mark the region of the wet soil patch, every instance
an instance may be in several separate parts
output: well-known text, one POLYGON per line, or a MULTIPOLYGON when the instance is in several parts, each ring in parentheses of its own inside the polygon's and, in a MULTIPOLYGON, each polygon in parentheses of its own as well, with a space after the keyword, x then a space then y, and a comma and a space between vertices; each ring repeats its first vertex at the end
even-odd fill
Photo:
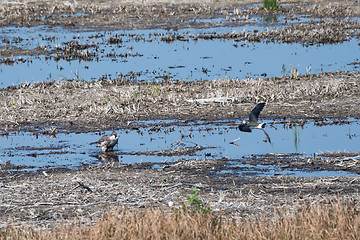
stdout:
POLYGON ((285 17, 287 23, 293 21, 300 16, 309 16, 321 18, 342 18, 359 15, 359 6, 355 3, 351 1, 326 1, 301 3, 291 4, 293 3, 282 4, 281 8, 273 14, 266 10, 259 4, 248 4, 254 1, 243 1, 242 3, 225 1, 211 2, 187 1, 176 4, 167 2, 167 3, 156 4, 149 2, 141 2, 125 3, 117 1, 103 2, 84 1, 80 3, 71 3, 68 1, 59 0, 55 2, 42 1, 44 3, 28 2, 25 4, 9 4, 5 3, 1 4, 0 11, 3 17, 2 26, 13 25, 27 26, 42 25, 53 25, 60 26, 93 28, 108 27, 114 27, 126 29, 151 28, 171 28, 175 29, 189 27, 232 26, 236 24, 245 24, 254 17, 267 18, 281 14, 285 17), (202 21, 202 19, 218 19, 220 17, 226 21, 202 21))
POLYGON ((260 213, 266 213, 271 215, 274 209, 295 206, 302 203, 322 201, 324 199, 335 199, 340 193, 343 200, 356 198, 360 185, 357 177, 298 178, 294 177, 261 177, 243 178, 232 175, 214 176, 211 170, 219 166, 219 162, 211 160, 199 160, 197 161, 182 161, 161 169, 151 169, 148 163, 127 165, 112 162, 97 166, 86 167, 78 171, 41 171, 37 173, 16 172, 18 173, 0 171, 0 188, 2 199, 0 207, 0 218, 1 226, 5 226, 11 222, 16 225, 26 223, 41 227, 50 226, 55 226, 61 222, 73 221, 85 223, 94 223, 106 208, 114 208, 123 206, 140 208, 147 207, 155 207, 170 211, 175 207, 179 207, 186 195, 190 193, 190 188, 195 187, 200 190, 201 199, 210 204, 211 209, 217 214, 238 218, 254 218, 260 213))
POLYGON ((205 149, 206 148, 201 146, 197 146, 195 147, 187 147, 178 149, 174 149, 157 151, 138 152, 126 153, 120 153, 120 155, 145 155, 150 156, 154 155, 159 156, 178 156, 187 155, 192 156, 197 151, 201 151, 205 149))
MULTIPOLYGON (((252 157, 244 159, 243 163, 254 165, 268 165, 275 166, 281 169, 291 169, 289 170, 298 169, 296 170, 302 169, 309 172, 316 171, 327 170, 336 171, 340 170, 343 171, 347 171, 350 173, 360 174, 360 166, 358 163, 360 156, 360 152, 346 152, 342 153, 336 153, 316 154, 312 157, 301 154, 271 154, 255 155, 252 157)), ((231 164, 235 164, 232 162, 229 166, 231 169, 231 164)), ((264 168, 263 171, 267 171, 264 168)))

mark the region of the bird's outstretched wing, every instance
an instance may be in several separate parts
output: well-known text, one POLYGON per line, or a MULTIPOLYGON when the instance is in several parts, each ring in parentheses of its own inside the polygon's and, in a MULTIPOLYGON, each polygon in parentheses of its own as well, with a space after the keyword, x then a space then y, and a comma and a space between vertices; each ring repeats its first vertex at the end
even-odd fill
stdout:
POLYGON ((249 116, 249 121, 252 122, 257 122, 258 118, 259 115, 263 108, 264 108, 265 104, 266 103, 260 103, 256 105, 256 106, 251 112, 249 116))
POLYGON ((102 142, 107 141, 109 137, 109 135, 105 135, 101 137, 98 141, 90 143, 91 144, 98 144, 102 142))

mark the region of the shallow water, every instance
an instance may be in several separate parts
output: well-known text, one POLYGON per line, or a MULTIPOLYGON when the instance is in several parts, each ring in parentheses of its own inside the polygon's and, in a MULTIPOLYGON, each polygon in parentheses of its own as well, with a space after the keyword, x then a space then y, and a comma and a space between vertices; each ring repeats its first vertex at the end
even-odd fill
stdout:
MULTIPOLYGON (((117 130, 120 134, 119 144, 115 148, 115 154, 111 155, 102 154, 100 149, 88 144, 99 139, 99 134, 94 132, 86 133, 58 133, 55 138, 47 135, 36 135, 31 132, 12 132, 7 136, 0 137, 0 158, 3 163, 9 160, 13 165, 24 165, 35 168, 60 167, 76 168, 84 164, 98 164, 106 159, 129 164, 143 162, 149 162, 161 164, 167 162, 171 162, 183 159, 230 159, 229 168, 235 167, 243 162, 245 158, 251 155, 274 153, 298 153, 311 156, 322 153, 331 152, 354 152, 359 151, 359 121, 352 120, 350 124, 336 125, 331 125, 316 127, 313 122, 306 123, 303 128, 299 127, 289 129, 286 124, 273 122, 268 120, 266 130, 271 139, 271 143, 266 141, 266 137, 261 130, 250 133, 241 132, 230 123, 220 121, 215 123, 199 122, 190 123, 161 121, 139 122, 142 126, 138 130, 126 129, 117 130), (179 156, 173 156, 168 154, 170 150, 197 147, 198 145, 206 149, 196 151, 191 154, 186 153, 179 156), (230 142, 240 137, 240 140, 236 141, 236 145, 230 144, 230 142), (159 156, 152 151, 163 151, 159 156)), ((281 174, 299 176, 348 175, 348 173, 320 171, 310 173, 303 170, 285 170, 279 169, 275 166, 266 166, 256 165, 239 172, 242 175, 277 175, 281 174)))
POLYGON ((282 169, 276 166, 270 166, 242 164, 238 164, 229 167, 233 167, 246 169, 242 171, 237 170, 239 169, 229 170, 222 170, 215 173, 219 175, 226 174, 230 174, 237 175, 241 177, 264 176, 262 177, 269 176, 283 176, 306 177, 327 177, 332 176, 330 177, 353 176, 358 176, 358 174, 348 172, 344 171, 334 171, 324 170, 314 171, 294 169, 282 169))
MULTIPOLYGON (((246 25, 200 29, 183 29, 178 31, 158 29, 146 30, 124 30, 110 31, 89 29, 81 30, 42 26, 26 28, 5 27, 0 29, 0 37, 11 41, 0 41, 0 49, 9 46, 32 50, 41 47, 53 52, 50 57, 56 56, 56 45, 63 47, 66 42, 74 40, 82 44, 96 44, 86 50, 98 54, 98 59, 85 61, 74 60, 70 61, 63 60, 55 61, 52 57, 45 61, 45 56, 22 55, 24 63, 16 62, 12 65, 0 64, 0 88, 23 83, 53 80, 81 79, 88 81, 104 78, 122 77, 132 72, 140 73, 130 80, 138 81, 142 80, 149 81, 171 78, 192 81, 206 79, 211 80, 220 78, 272 77, 290 74, 291 67, 296 68, 300 74, 326 72, 342 70, 356 71, 359 64, 350 64, 359 61, 360 50, 358 38, 346 42, 332 45, 306 46, 299 44, 258 43, 236 42, 232 40, 194 40, 166 42, 160 39, 170 34, 183 35, 186 39, 190 36, 196 34, 224 33, 236 31, 261 31, 284 27, 285 18, 281 16, 271 16, 267 19, 254 15, 246 25), (108 44, 109 37, 119 36, 123 42, 117 44, 108 44)), ((271 137, 272 143, 267 142, 263 132, 243 133, 221 121, 214 124, 203 123, 185 124, 176 121, 157 132, 144 128, 139 131, 128 129, 118 131, 121 135, 119 144, 116 148, 116 156, 106 156, 88 142, 96 141, 100 136, 96 133, 58 133, 55 138, 44 135, 35 135, 30 132, 11 132, 9 136, 0 136, 0 161, 4 163, 8 161, 16 165, 25 165, 32 169, 51 167, 64 167, 75 168, 85 164, 98 164, 106 158, 125 163, 151 162, 156 163, 172 162, 181 159, 227 159, 238 160, 238 165, 228 165, 234 169, 228 171, 245 176, 259 175, 332 176, 345 175, 349 173, 326 171, 312 172, 300 170, 283 170, 273 166, 242 166, 242 159, 253 154, 278 153, 298 153, 309 155, 325 152, 346 151, 359 151, 359 121, 353 120, 350 125, 330 125, 316 128, 313 123, 304 124, 304 128, 288 129, 282 124, 273 124, 269 119, 266 130, 271 137), (197 147, 198 145, 206 148, 203 150, 177 156, 167 154, 170 150, 197 147), (164 150, 163 156, 154 155, 153 151, 164 150), (229 143, 240 137, 235 146, 229 143), (237 170, 240 165, 243 170, 237 170)), ((288 24, 308 21, 305 15, 291 20, 286 19, 288 24)), ((198 20, 199 22, 220 23, 228 20, 219 18, 198 20)), ((144 123, 150 125, 161 125, 161 121, 144 123)))
POLYGON ((45 60, 45 56, 35 57, 27 55, 15 56, 15 60, 22 58, 27 61, 21 63, 16 62, 12 65, 0 64, 0 87, 5 87, 11 85, 18 85, 25 82, 36 82, 53 80, 80 79, 87 81, 96 80, 103 77, 108 78, 122 77, 134 72, 139 74, 130 80, 138 81, 142 80, 150 81, 170 78, 189 81, 208 80, 224 78, 271 77, 289 75, 291 67, 296 68, 299 74, 327 72, 343 70, 351 71, 356 70, 358 65, 352 63, 357 61, 360 54, 359 39, 353 39, 347 42, 332 45, 306 46, 299 44, 255 43, 235 42, 231 40, 202 40, 176 41, 169 43, 161 41, 161 37, 170 34, 184 35, 186 37, 193 34, 200 33, 243 31, 252 31, 252 29, 263 29, 263 26, 243 26, 239 27, 227 27, 203 29, 185 29, 174 32, 160 29, 146 30, 121 30, 117 31, 71 30, 60 28, 39 27, 23 28, 1 28, 0 35, 5 38, 12 40, 10 44, 0 42, 0 48, 9 45, 30 50, 40 46, 55 52, 50 55, 56 56, 55 46, 59 45, 63 47, 65 42, 73 40, 77 41, 81 44, 88 44, 97 43, 96 47, 87 48, 89 52, 98 54, 98 59, 89 61, 71 60, 73 61, 51 59, 45 60), (121 35, 122 44, 108 44, 108 38, 121 35), (15 37, 20 36, 24 39, 17 43, 15 37))

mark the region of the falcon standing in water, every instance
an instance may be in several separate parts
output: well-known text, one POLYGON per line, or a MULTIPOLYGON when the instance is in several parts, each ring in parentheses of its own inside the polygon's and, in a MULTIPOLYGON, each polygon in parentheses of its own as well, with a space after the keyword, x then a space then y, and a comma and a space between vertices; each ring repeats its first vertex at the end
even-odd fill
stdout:
POLYGON ((103 152, 106 152, 113 149, 114 147, 118 142, 119 135, 117 132, 113 131, 110 135, 105 135, 101 137, 98 141, 90 143, 91 144, 96 144, 98 145, 96 146, 101 148, 103 152))

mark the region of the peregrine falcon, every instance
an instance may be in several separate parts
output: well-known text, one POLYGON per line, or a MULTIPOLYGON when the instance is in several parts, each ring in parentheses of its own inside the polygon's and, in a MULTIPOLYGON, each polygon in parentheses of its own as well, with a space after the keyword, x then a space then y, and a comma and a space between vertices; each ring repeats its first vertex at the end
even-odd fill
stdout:
POLYGON ((96 144, 98 145, 96 146, 101 148, 103 152, 106 152, 113 149, 113 148, 118 142, 119 135, 117 132, 113 131, 110 135, 105 135, 101 137, 98 141, 90 143, 91 144, 96 144))

